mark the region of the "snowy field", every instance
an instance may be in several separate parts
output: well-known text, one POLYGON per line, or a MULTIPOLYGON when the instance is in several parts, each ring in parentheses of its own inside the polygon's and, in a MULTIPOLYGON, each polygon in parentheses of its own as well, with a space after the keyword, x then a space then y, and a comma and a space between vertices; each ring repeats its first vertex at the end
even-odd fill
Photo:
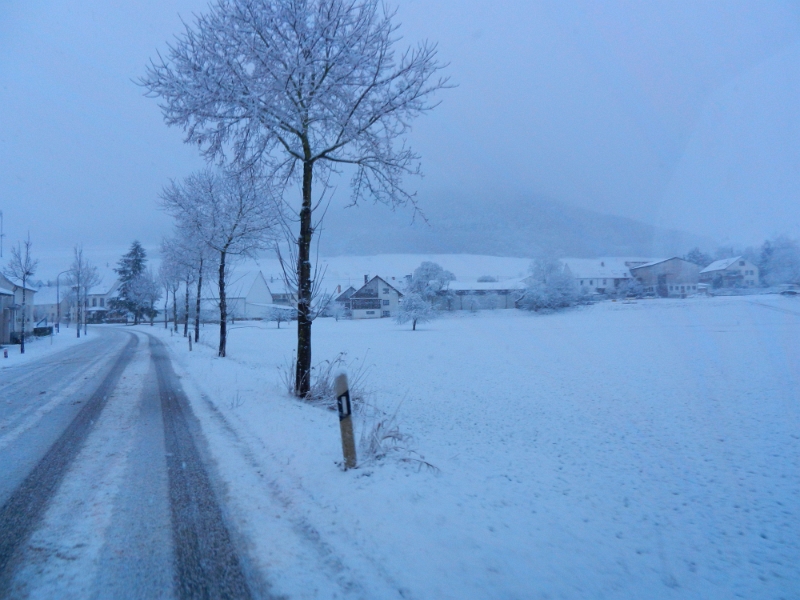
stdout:
POLYGON ((372 401, 396 415, 400 430, 413 436, 413 448, 437 469, 391 457, 346 473, 340 470, 341 448, 336 414, 292 399, 280 382, 279 369, 291 356, 296 331, 264 323, 237 324, 230 334, 228 359, 215 358, 215 327, 203 328, 201 344, 190 353, 185 339, 156 328, 141 327, 171 342, 176 367, 193 402, 228 490, 232 515, 276 594, 297 598, 798 598, 800 586, 800 301, 776 296, 604 303, 552 316, 507 311, 452 315, 412 331, 389 320, 351 321, 318 320, 313 327, 314 363, 346 351, 349 360, 366 361, 372 401))

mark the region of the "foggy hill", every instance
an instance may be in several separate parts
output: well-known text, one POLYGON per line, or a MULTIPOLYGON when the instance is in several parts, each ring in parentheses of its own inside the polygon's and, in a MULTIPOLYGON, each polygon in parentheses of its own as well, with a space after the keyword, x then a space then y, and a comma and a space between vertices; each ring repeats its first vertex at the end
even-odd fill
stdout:
POLYGON ((635 220, 601 213, 542 198, 515 196, 491 198, 454 196, 419 202, 429 223, 418 218, 412 223, 411 209, 401 209, 394 212, 384 206, 364 205, 348 208, 332 207, 325 218, 320 245, 321 254, 325 256, 352 255, 368 255, 382 253, 463 253, 508 256, 533 257, 549 251, 561 256, 582 257, 609 256, 655 256, 682 255, 695 246, 710 248, 715 246, 711 240, 683 232, 658 228, 635 220))

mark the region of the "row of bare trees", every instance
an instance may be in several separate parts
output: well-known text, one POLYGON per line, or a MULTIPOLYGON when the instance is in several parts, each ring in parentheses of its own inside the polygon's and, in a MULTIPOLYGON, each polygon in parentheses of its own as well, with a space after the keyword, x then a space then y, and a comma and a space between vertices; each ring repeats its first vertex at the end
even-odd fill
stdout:
POLYGON ((298 320, 295 395, 305 397, 310 389, 312 304, 316 282, 312 262, 312 241, 328 206, 320 200, 329 189, 331 176, 346 170, 351 174, 352 205, 366 198, 394 207, 411 203, 416 210, 415 197, 401 186, 404 174, 419 174, 419 157, 405 143, 413 118, 433 108, 433 93, 449 85, 441 76, 436 47, 426 42, 396 54, 397 26, 392 22, 396 13, 380 0, 216 0, 205 14, 197 16, 161 57, 151 63, 141 83, 152 97, 159 97, 166 124, 184 129, 187 143, 196 145, 208 161, 224 169, 199 173, 167 188, 163 196, 164 206, 177 220, 176 240, 188 241, 191 247, 212 249, 218 276, 220 316, 220 356, 225 356, 225 271, 230 257, 245 255, 266 246, 278 222, 292 231, 292 278, 296 286, 298 320), (321 190, 314 202, 313 183, 321 190))

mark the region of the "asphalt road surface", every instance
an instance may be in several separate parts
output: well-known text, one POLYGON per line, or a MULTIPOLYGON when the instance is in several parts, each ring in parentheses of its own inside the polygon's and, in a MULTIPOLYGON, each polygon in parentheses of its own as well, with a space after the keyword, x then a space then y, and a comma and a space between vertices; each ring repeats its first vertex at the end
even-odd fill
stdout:
POLYGON ((258 587, 227 526, 218 480, 209 466, 204 440, 163 344, 153 337, 121 328, 96 329, 91 341, 31 363, 0 370, 0 598, 250 598, 258 587))

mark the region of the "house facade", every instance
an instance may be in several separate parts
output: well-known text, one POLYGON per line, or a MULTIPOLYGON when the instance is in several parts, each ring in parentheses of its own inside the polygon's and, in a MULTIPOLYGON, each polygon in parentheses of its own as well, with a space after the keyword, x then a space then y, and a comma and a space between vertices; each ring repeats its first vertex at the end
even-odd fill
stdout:
POLYGON ((700 269, 698 265, 677 257, 673 257, 637 266, 631 267, 631 275, 643 286, 645 294, 653 294, 660 297, 684 297, 697 293, 699 280, 700 269))
POLYGON ((630 268, 654 262, 659 259, 647 258, 621 257, 602 257, 593 259, 575 258, 565 258, 560 261, 565 265, 567 272, 571 274, 582 293, 586 295, 608 295, 613 296, 627 291, 629 285, 634 279, 630 268))
POLYGON ((700 282, 708 284, 715 288, 728 287, 755 287, 759 285, 759 270, 756 265, 740 256, 716 261, 706 267, 700 271, 700 282))
POLYGON ((525 286, 523 279, 510 279, 501 281, 451 281, 448 285, 448 289, 438 292, 434 305, 436 309, 449 311, 462 310, 467 310, 471 311, 515 308, 525 286))
POLYGON ((353 319, 363 319, 393 317, 397 315, 402 295, 398 290, 379 276, 375 276, 367 282, 358 290, 351 295, 349 301, 350 309, 353 319))
POLYGON ((34 299, 36 290, 29 288, 24 288, 0 274, 0 288, 3 292, 0 301, 2 307, 2 322, 0 343, 6 344, 11 343, 14 334, 21 331, 24 319, 26 332, 31 332, 34 325, 34 299), (24 315, 22 310, 23 298, 25 306, 24 315))

